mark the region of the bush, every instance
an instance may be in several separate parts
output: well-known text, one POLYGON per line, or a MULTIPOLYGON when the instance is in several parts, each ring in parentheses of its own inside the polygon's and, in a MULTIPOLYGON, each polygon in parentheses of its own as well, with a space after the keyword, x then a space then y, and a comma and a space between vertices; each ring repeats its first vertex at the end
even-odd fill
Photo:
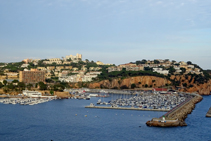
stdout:
POLYGON ((134 89, 136 86, 137 85, 133 83, 132 85, 131 83, 131 89, 134 89))
POLYGON ((129 88, 125 85, 124 85, 119 88, 121 89, 127 89, 129 88))

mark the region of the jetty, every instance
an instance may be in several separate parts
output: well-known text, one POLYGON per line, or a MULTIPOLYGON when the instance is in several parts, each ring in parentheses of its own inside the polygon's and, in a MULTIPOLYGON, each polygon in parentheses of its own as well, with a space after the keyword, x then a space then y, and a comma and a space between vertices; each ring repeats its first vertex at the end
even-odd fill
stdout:
POLYGON ((147 126, 165 127, 183 126, 187 126, 187 125, 184 120, 186 119, 188 114, 190 114, 195 107, 195 104, 199 102, 203 99, 202 96, 201 96, 197 94, 189 94, 193 96, 192 97, 187 99, 176 107, 171 110, 167 113, 162 116, 163 117, 158 118, 154 118, 150 121, 148 121, 146 122, 147 126))
POLYGON ((135 110, 150 111, 156 111, 167 112, 171 110, 165 109, 154 109, 142 108, 128 107, 113 107, 109 106, 111 107, 101 106, 85 106, 85 108, 90 108, 105 109, 109 109, 124 110, 135 110))
POLYGON ((206 115, 206 117, 211 117, 211 107, 210 107, 206 115))

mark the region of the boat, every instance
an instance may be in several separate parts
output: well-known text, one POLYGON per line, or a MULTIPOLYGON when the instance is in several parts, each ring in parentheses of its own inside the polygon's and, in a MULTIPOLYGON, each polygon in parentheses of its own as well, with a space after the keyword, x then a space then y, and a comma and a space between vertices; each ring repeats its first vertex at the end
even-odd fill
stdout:
POLYGON ((90 97, 97 97, 99 95, 97 94, 89 94, 90 97))
POLYGON ((90 107, 94 107, 94 104, 92 103, 90 103, 90 107))
POLYGON ((100 104, 101 103, 101 99, 100 98, 97 102, 97 104, 100 104))
POLYGON ((87 95, 86 100, 90 100, 90 96, 88 96, 87 95))

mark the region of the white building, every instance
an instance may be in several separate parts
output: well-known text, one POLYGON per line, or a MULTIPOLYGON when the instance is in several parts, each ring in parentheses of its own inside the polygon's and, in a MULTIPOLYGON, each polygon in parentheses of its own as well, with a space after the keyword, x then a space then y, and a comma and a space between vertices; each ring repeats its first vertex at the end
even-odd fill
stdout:
POLYGON ((169 74, 169 70, 163 70, 163 68, 153 68, 153 72, 156 72, 161 74, 168 75, 169 74))

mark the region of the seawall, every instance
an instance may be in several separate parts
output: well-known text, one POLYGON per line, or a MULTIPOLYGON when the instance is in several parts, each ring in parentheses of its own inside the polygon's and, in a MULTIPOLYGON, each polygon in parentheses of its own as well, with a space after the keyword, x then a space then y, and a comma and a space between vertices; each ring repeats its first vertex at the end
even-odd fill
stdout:
POLYGON ((188 114, 190 114, 195 107, 195 104, 199 102, 203 99, 202 96, 201 96, 197 94, 193 94, 192 93, 193 97, 187 100, 183 103, 182 103, 175 108, 170 111, 161 117, 159 118, 154 118, 150 121, 148 121, 146 122, 147 126, 165 127, 183 126, 186 126, 185 119, 186 119, 188 114), (162 117, 165 117, 166 120, 162 120, 162 117))

